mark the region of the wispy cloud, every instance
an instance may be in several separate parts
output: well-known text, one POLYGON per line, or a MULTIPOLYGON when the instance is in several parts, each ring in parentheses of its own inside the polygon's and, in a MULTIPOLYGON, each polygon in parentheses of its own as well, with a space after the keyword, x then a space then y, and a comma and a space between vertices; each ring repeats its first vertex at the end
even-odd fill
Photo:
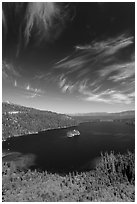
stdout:
MULTIPOLYGON (((128 47, 133 45, 133 37, 127 37, 127 38, 122 35, 121 36, 114 39, 109 39, 105 41, 98 42, 94 42, 90 45, 80 46, 76 46, 76 51, 66 60, 57 64, 55 67, 56 72, 63 72, 69 77, 73 72, 73 75, 76 75, 80 73, 78 72, 85 71, 85 75, 86 75, 92 72, 92 73, 98 70, 103 70, 103 68, 107 67, 109 68, 116 65, 117 64, 123 63, 129 61, 132 56, 131 55, 130 51, 128 51, 128 47), (125 59, 123 59, 123 55, 126 55, 126 51, 127 52, 127 56, 125 56, 125 59)), ((83 78, 84 74, 84 72, 82 76, 83 78)))
POLYGON ((7 24, 5 14, 3 10, 2 12, 2 22, 5 33, 6 35, 7 31, 7 24))
POLYGON ((28 99, 31 99, 32 97, 32 99, 36 97, 38 97, 42 96, 36 93, 29 93, 31 92, 27 93, 29 92, 25 93, 24 97, 28 99))
POLYGON ((43 95, 43 94, 46 92, 42 90, 37 88, 33 88, 28 82, 27 86, 26 84, 24 88, 23 88, 26 92, 26 97, 28 98, 32 98, 43 95))
POLYGON ((15 79, 14 84, 14 86, 17 87, 17 81, 15 79))
POLYGON ((68 56, 62 59, 55 63, 58 64, 59 64, 68 59, 70 56, 68 56))
MULTIPOLYGON (((10 64, 5 61, 3 61, 2 68, 2 74, 4 85, 4 87, 6 83, 7 85, 13 87, 11 88, 16 88, 21 94, 27 98, 30 98, 39 97, 45 94, 45 90, 41 90, 43 89, 36 87, 38 86, 33 87, 31 83, 27 82, 25 82, 25 81, 18 71, 16 71, 15 67, 11 64, 10 64)), ((35 82, 36 84, 36 81, 35 82)))
POLYGON ((135 63, 133 62, 129 63, 126 63, 121 65, 117 67, 116 65, 114 70, 111 70, 113 71, 109 74, 112 75, 108 77, 108 79, 113 81, 116 82, 125 80, 129 80, 127 79, 132 77, 133 79, 135 76, 135 63), (116 74, 112 74, 116 71, 118 72, 116 74))
POLYGON ((14 3, 14 2, 10 3, 4 2, 3 5, 2 17, 3 25, 3 29, 5 33, 5 36, 8 32, 12 33, 16 28, 16 32, 17 33, 13 32, 14 38, 14 42, 16 38, 16 56, 19 54, 21 47, 27 46, 32 36, 35 38, 35 46, 39 44, 43 40, 48 42, 53 41, 58 38, 61 33, 64 29, 66 20, 68 20, 68 15, 70 15, 69 9, 62 3, 52 2, 18 2, 14 3), (10 23, 13 19, 15 22, 15 18, 11 18, 15 16, 16 16, 16 24, 10 23), (8 15, 8 13, 13 13, 13 15, 8 15), (9 24, 10 26, 10 31, 9 28, 9 24), (17 36, 14 35, 17 34, 17 36))
POLYGON ((19 93, 23 96, 21 97, 24 97, 28 99, 39 97, 43 96, 45 95, 45 91, 41 89, 37 88, 33 88, 31 84, 29 83, 28 83, 24 85, 16 82, 18 81, 16 79, 14 82, 14 87, 18 89, 19 93))
POLYGON ((100 77, 108 77, 109 80, 112 80, 117 81, 125 79, 130 77, 134 77, 135 73, 135 62, 133 61, 128 61, 130 62, 125 63, 127 62, 116 63, 111 65, 111 64, 107 66, 102 68, 102 69, 98 71, 98 73, 100 77))
POLYGON ((62 27, 63 25, 64 17, 65 17, 62 12, 61 9, 57 3, 49 2, 30 2, 27 7, 25 19, 26 19, 26 26, 25 31, 26 43, 28 43, 31 33, 33 27, 37 27, 39 31, 38 32, 37 34, 40 35, 41 40, 43 40, 45 38, 49 40, 51 37, 52 34, 52 39, 57 37, 61 31, 62 30, 61 26, 58 25, 62 22, 62 27), (58 22, 54 20, 58 18, 58 22), (50 31, 53 31, 54 29, 54 36, 53 33, 50 31), (56 30, 57 28, 58 30, 58 31, 56 30))
POLYGON ((58 84, 61 89, 63 93, 69 92, 70 93, 74 91, 76 89, 77 83, 73 83, 69 82, 69 83, 66 82, 66 78, 64 78, 64 75, 61 75, 59 78, 59 82, 57 79, 58 84))
POLYGON ((120 36, 102 41, 95 42, 95 41, 90 44, 86 45, 77 45, 74 52, 71 56, 67 57, 59 62, 55 64, 53 75, 56 75, 58 79, 58 84, 64 94, 67 90, 71 90, 70 93, 76 92, 80 94, 85 100, 90 101, 94 101, 108 103, 123 103, 128 104, 134 102, 134 93, 135 85, 134 87, 135 73, 134 50, 134 39, 132 36, 120 35, 120 36))
POLYGON ((16 70, 12 64, 8 64, 7 62, 3 61, 2 66, 2 80, 4 83, 8 83, 12 85, 11 86, 17 87, 17 79, 20 79, 21 77, 20 73, 17 71, 16 70))
POLYGON ((112 89, 106 89, 106 90, 101 92, 95 93, 92 91, 84 89, 79 89, 79 92, 82 93, 82 97, 83 100, 87 101, 102 102, 110 104, 121 103, 125 104, 129 104, 134 102, 134 96, 135 92, 134 91, 131 93, 126 93, 123 91, 116 90, 112 89), (83 97, 84 96, 85 94, 85 97, 83 97))
POLYGON ((30 84, 27 84, 27 86, 25 86, 25 89, 28 91, 38 93, 42 93, 44 92, 40 89, 36 88, 32 88, 30 84))
POLYGON ((2 71, 3 77, 7 77, 5 78, 9 77, 9 78, 13 76, 16 77, 20 77, 21 76, 17 70, 16 70, 12 64, 9 64, 4 61, 3 60, 2 67, 2 71))

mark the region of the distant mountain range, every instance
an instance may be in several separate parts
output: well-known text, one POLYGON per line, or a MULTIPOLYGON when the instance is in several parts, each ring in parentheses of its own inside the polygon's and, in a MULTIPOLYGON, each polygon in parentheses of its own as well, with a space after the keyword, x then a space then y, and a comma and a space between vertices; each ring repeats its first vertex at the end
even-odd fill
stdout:
POLYGON ((135 117, 135 111, 133 110, 129 111, 126 111, 114 113, 101 112, 89 113, 85 113, 71 114, 69 115, 80 122, 90 121, 95 120, 121 120, 126 119, 124 120, 128 119, 127 120, 133 119, 134 121, 135 117))
POLYGON ((95 112, 87 113, 83 113, 69 114, 71 116, 119 116, 117 117, 121 116, 119 117, 124 116, 127 117, 125 116, 131 117, 129 116, 134 117, 135 117, 135 111, 133 110, 129 111, 126 111, 113 113, 101 112, 95 112))

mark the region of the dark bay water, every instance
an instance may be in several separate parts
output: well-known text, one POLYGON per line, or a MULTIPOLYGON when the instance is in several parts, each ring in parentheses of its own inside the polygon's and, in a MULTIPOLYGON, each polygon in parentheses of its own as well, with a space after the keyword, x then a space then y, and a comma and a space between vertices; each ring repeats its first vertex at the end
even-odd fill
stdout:
POLYGON ((116 153, 123 153, 129 150, 134 151, 135 147, 135 131, 134 127, 121 122, 103 122, 93 123, 81 123, 78 127, 74 127, 52 130, 45 131, 38 134, 28 135, 17 137, 11 138, 4 142, 3 143, 3 152, 7 152, 14 153, 9 157, 3 159, 7 160, 18 160, 19 156, 22 155, 30 158, 25 162, 29 162, 28 167, 32 163, 35 167, 43 169, 52 170, 69 170, 94 168, 97 160, 98 161, 101 152, 108 152, 113 151, 116 153), (74 129, 79 130, 81 136, 76 136, 72 138, 67 138, 67 132, 74 129), (19 154, 17 152, 22 153, 19 154))

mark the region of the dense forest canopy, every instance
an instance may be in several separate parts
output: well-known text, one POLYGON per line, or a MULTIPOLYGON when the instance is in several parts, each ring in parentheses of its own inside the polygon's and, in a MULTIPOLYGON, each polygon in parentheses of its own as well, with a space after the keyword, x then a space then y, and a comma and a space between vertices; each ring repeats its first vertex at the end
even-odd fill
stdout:
POLYGON ((3 138, 4 140, 9 137, 35 133, 41 131, 42 131, 49 129, 60 128, 77 125, 77 123, 73 118, 64 114, 58 114, 54 112, 48 111, 43 111, 35 109, 17 105, 8 103, 3 103, 2 106, 2 128, 3 138))

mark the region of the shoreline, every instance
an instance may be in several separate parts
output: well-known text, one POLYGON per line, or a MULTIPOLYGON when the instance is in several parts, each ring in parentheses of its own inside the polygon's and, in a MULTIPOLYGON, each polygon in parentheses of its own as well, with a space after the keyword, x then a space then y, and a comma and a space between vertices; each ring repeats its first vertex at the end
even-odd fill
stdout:
POLYGON ((27 134, 23 134, 11 136, 9 136, 5 139, 2 139, 2 142, 4 142, 12 138, 17 137, 25 136, 29 135, 33 135, 34 133, 34 135, 46 132, 47 131, 55 130, 62 129, 72 128, 75 127, 73 128, 78 127, 79 124, 77 125, 73 126, 75 125, 71 126, 67 126, 55 128, 50 128, 44 129, 40 131, 32 132, 28 132, 27 134))

